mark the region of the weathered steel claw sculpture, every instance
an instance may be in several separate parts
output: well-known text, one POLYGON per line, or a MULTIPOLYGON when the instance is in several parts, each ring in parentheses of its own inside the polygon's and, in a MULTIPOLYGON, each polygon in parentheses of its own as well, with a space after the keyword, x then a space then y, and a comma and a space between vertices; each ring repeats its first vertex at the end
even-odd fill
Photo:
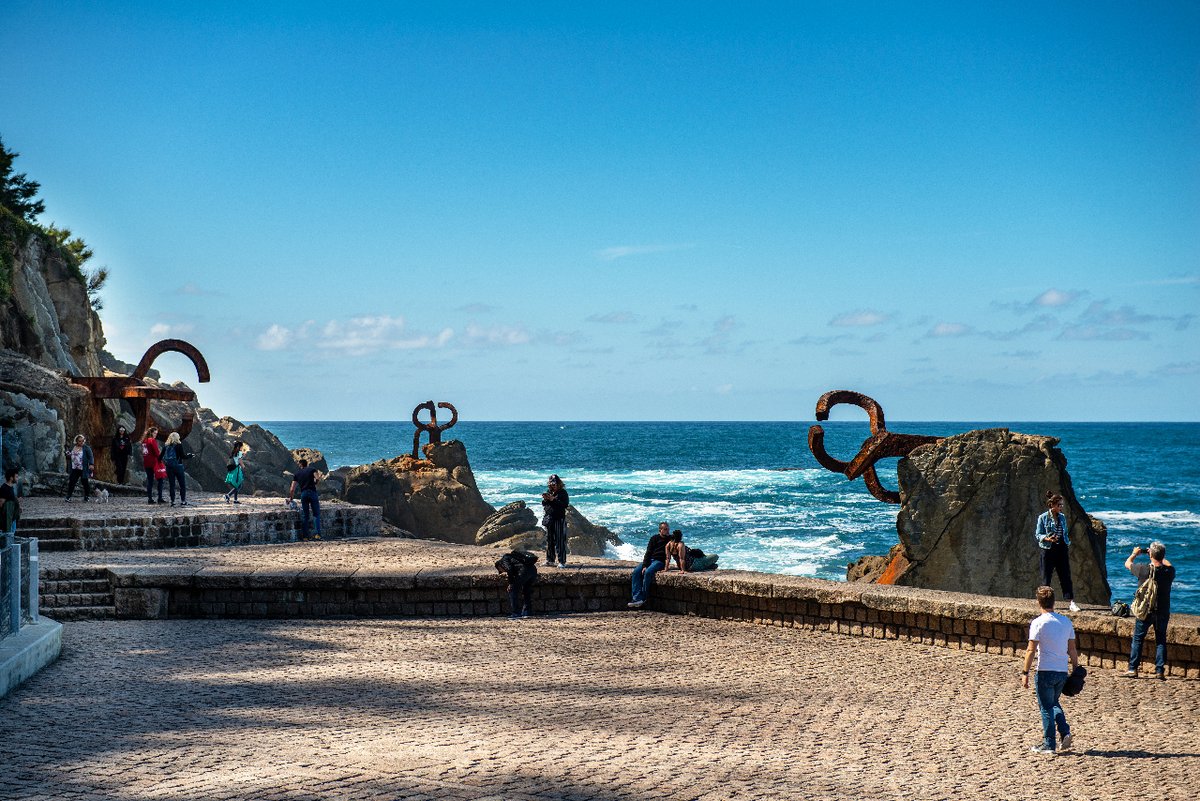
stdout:
POLYGON ((415 406, 412 415, 412 421, 417 430, 414 432, 412 458, 416 459, 420 458, 419 445, 421 433, 428 432, 430 444, 440 443, 442 432, 452 427, 457 423, 458 417, 457 411, 453 405, 447 402, 438 402, 435 408, 435 403, 431 400, 415 406), (437 421, 436 407, 447 409, 452 413, 452 418, 449 423, 439 425, 437 421), (426 422, 419 421, 418 414, 421 409, 428 409, 430 413, 430 420, 426 422))
MULTIPOLYGON (((158 357, 167 352, 177 352, 187 357, 194 364, 200 384, 210 382, 209 368, 202 354, 191 344, 183 340, 166 339, 153 344, 146 352, 130 376, 86 377, 70 377, 71 382, 86 387, 91 393, 93 405, 107 399, 126 400, 133 409, 136 421, 131 436, 138 438, 145 432, 150 420, 150 401, 156 399, 180 401, 194 401, 197 395, 192 390, 150 386, 144 383, 149 370, 158 357)), ((179 429, 160 429, 158 437, 164 440, 173 432, 178 432, 181 438, 186 438, 191 431, 194 420, 194 414, 189 409, 183 413, 179 429)), ((107 451, 108 443, 106 438, 93 436, 93 451, 107 451)), ((106 463, 96 454, 97 463, 106 463)))
MULTIPOLYGON (((200 384, 210 382, 209 368, 202 354, 191 344, 183 340, 166 339, 153 344, 146 352, 132 374, 127 377, 72 377, 71 381, 89 389, 94 400, 109 399, 122 399, 129 402, 135 413, 135 429, 131 434, 141 436, 149 422, 149 402, 154 399, 172 400, 185 402, 195 400, 197 394, 189 389, 178 389, 170 387, 153 387, 145 384, 145 379, 151 367, 158 357, 167 352, 177 352, 187 357, 194 364, 200 384)), ((173 431, 177 431, 183 439, 189 434, 195 417, 190 410, 185 412, 179 429, 161 429, 158 438, 165 439, 173 431)))
POLYGON ((810 426, 808 437, 809 448, 818 462, 829 471, 845 474, 850 481, 861 476, 871 495, 879 500, 890 503, 900 503, 899 493, 883 488, 874 466, 880 459, 906 456, 918 446, 938 441, 941 437, 921 435, 899 434, 887 431, 883 409, 874 399, 857 392, 846 390, 835 390, 826 393, 819 398, 816 405, 816 419, 827 422, 832 407, 841 404, 856 405, 868 413, 872 435, 864 441, 857 455, 849 462, 838 460, 827 453, 824 444, 824 429, 818 425, 810 426))

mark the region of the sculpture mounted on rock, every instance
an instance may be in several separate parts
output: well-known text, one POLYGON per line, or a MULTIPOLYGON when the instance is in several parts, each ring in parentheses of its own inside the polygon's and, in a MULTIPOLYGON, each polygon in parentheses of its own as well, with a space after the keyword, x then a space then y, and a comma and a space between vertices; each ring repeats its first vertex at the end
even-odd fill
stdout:
MULTIPOLYGON (((153 364, 160 355, 169 352, 180 353, 188 358, 196 369, 199 383, 210 382, 209 368, 202 354, 191 343, 176 339, 166 339, 153 344, 146 352, 130 376, 70 377, 71 382, 87 388, 91 394, 94 409, 105 399, 126 400, 132 408, 136 419, 133 435, 137 438, 145 431, 150 419, 150 401, 156 399, 188 402, 197 399, 193 390, 148 385, 145 380, 153 364)), ((181 438, 186 438, 192 429, 194 414, 189 409, 183 414, 180 426, 175 429, 160 427, 159 438, 165 440, 172 433, 178 432, 181 438)), ((106 463, 107 438, 94 432, 91 438, 98 463, 106 463)))
POLYGON ((897 504, 901 502, 899 493, 882 488, 874 465, 881 459, 892 457, 905 457, 917 447, 939 441, 941 437, 921 435, 899 434, 887 431, 882 407, 873 399, 863 394, 848 390, 834 390, 825 393, 817 400, 816 417, 818 421, 828 421, 830 408, 839 404, 855 405, 867 411, 872 435, 864 441, 858 454, 849 462, 844 462, 829 455, 824 448, 824 429, 818 425, 810 426, 808 437, 809 448, 818 462, 828 470, 846 475, 851 480, 862 477, 871 495, 884 502, 897 504))
POLYGON ((422 432, 428 432, 429 444, 440 443, 442 432, 452 427, 457 423, 458 415, 456 408, 448 402, 438 402, 435 407, 434 401, 430 400, 415 406, 412 415, 412 421, 417 430, 414 432, 413 447, 411 454, 413 459, 420 459, 419 445, 422 432), (452 419, 447 423, 439 425, 437 421, 436 407, 447 409, 452 413, 452 419), (427 423, 419 420, 418 416, 420 409, 428 409, 430 413, 430 419, 427 423))

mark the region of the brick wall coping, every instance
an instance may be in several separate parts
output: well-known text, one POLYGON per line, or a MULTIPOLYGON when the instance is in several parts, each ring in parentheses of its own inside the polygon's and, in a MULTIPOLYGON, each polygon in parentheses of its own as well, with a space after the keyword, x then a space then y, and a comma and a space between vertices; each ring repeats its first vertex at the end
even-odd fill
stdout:
MULTIPOLYGON (((753 599, 797 600, 833 606, 854 605, 870 610, 1025 627, 1037 613, 1035 601, 893 586, 853 583, 743 571, 722 570, 703 573, 660 572, 656 580, 662 587, 731 596, 729 602, 753 604, 753 599)), ((209 589, 297 589, 403 590, 426 589, 503 589, 504 577, 484 567, 467 565, 398 567, 244 566, 188 564, 184 565, 120 565, 108 567, 116 588, 209 589)), ((628 589, 629 573, 636 562, 592 560, 586 566, 564 570, 549 568, 540 570, 539 583, 544 586, 564 588, 601 585, 628 589)), ((1106 608, 1086 608, 1070 617, 1078 633, 1129 638, 1132 634, 1134 619, 1113 617, 1106 608)), ((1200 647, 1200 615, 1173 614, 1168 628, 1168 643, 1200 647)), ((487 548, 487 555, 500 553, 487 548)))

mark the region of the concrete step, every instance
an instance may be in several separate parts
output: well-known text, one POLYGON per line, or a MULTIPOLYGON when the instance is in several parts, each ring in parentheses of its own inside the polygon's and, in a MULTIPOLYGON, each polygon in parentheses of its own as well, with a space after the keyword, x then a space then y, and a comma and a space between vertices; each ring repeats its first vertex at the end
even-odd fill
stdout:
POLYGON ((97 567, 71 567, 67 568, 43 568, 39 574, 41 581, 67 581, 82 580, 107 579, 109 574, 107 568, 97 567))
POLYGON ((87 579, 53 580, 39 580, 39 591, 43 596, 60 594, 109 592, 112 588, 108 578, 89 578, 87 579))
POLYGON ((44 614, 52 619, 61 622, 91 620, 109 620, 116 619, 115 606, 78 606, 76 607, 60 607, 52 610, 46 609, 44 614))
POLYGON ((45 610, 64 608, 114 606, 114 598, 112 592, 104 592, 102 593, 83 593, 39 595, 39 606, 45 610))
POLYGON ((76 539, 45 539, 39 538, 39 552, 54 552, 82 550, 81 543, 76 539))

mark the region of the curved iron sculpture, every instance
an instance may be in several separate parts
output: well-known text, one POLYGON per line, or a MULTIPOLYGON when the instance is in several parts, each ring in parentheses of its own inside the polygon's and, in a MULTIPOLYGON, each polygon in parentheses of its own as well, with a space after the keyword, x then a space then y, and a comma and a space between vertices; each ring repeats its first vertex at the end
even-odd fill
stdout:
POLYGON ((828 454, 824 445, 824 429, 819 425, 810 426, 808 437, 809 448, 818 462, 829 471, 845 474, 850 481, 861 476, 872 496, 887 503, 901 503, 899 493, 884 488, 879 481, 875 466, 880 459, 906 456, 919 446, 939 441, 942 437, 921 435, 899 434, 887 431, 883 409, 875 400, 861 393, 848 390, 833 390, 822 395, 816 403, 816 420, 827 422, 831 408, 840 404, 855 405, 867 411, 872 435, 864 441, 858 453, 850 462, 841 461, 828 454))
POLYGON ((422 432, 427 432, 429 436, 429 444, 441 443, 441 433, 455 425, 458 419, 458 414, 456 408, 448 402, 438 402, 435 408, 435 403, 431 400, 417 405, 414 409, 412 415, 412 421, 417 430, 414 432, 412 458, 416 459, 420 458, 419 445, 422 432), (450 422, 438 425, 436 408, 448 409, 452 414, 450 422), (431 419, 427 422, 420 421, 418 416, 420 409, 429 409, 431 419))
MULTIPOLYGON (((188 358, 196 369, 199 383, 210 382, 210 371, 205 359, 198 349, 186 341, 175 339, 164 339, 150 346, 130 376, 106 377, 71 377, 71 381, 87 388, 90 392, 94 402, 105 399, 127 400, 135 413, 135 430, 131 433, 138 437, 146 430, 150 416, 150 401, 155 399, 181 401, 185 402, 195 400, 196 394, 193 390, 151 386, 144 383, 149 370, 158 357, 168 352, 180 353, 188 358)), ((159 429, 159 439, 165 440, 171 433, 176 432, 185 439, 191 431, 194 420, 194 414, 188 410, 183 413, 181 424, 177 429, 159 429)))

